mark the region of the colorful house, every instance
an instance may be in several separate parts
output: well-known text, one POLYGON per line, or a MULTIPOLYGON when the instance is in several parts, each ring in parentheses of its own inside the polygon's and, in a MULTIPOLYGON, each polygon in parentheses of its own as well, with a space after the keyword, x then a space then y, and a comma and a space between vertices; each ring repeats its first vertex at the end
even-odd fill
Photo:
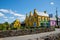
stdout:
POLYGON ((56 26, 56 18, 54 17, 52 18, 50 18, 50 26, 56 26))
POLYGON ((41 12, 39 12, 35 9, 34 8, 34 13, 30 12, 30 14, 29 16, 26 14, 25 22, 26 26, 35 27, 43 26, 41 27, 46 26, 50 26, 50 21, 49 23, 50 20, 49 15, 45 12, 47 11, 41 12))
POLYGON ((60 15, 58 18, 58 26, 60 26, 60 15))

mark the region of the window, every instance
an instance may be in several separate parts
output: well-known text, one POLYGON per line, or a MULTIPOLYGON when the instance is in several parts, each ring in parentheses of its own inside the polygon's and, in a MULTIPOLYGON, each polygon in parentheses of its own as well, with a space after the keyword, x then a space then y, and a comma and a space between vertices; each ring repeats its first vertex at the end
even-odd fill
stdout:
POLYGON ((49 18, 48 19, 49 21, 49 18))
POLYGON ((41 21, 41 17, 39 17, 38 20, 41 21))
POLYGON ((44 21, 44 17, 42 17, 42 21, 44 21))
POLYGON ((41 18, 40 16, 40 20, 41 22, 41 18))
POLYGON ((34 22, 34 27, 36 27, 36 22, 34 22))
POLYGON ((47 18, 44 19, 47 21, 47 18))

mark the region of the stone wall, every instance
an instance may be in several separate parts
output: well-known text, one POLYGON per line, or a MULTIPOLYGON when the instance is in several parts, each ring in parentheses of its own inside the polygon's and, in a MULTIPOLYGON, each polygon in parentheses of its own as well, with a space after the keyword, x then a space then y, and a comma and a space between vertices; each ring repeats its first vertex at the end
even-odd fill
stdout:
POLYGON ((45 32, 54 31, 54 27, 53 29, 51 28, 41 28, 39 29, 34 29, 36 30, 32 29, 26 29, 22 30, 24 29, 16 30, 12 30, 0 31, 0 38, 3 37, 8 37, 17 36, 24 35, 35 34, 45 32))
POLYGON ((8 37, 4 38, 0 38, 2 40, 60 40, 60 30, 55 30, 57 31, 47 32, 41 33, 28 35, 20 36, 8 37))

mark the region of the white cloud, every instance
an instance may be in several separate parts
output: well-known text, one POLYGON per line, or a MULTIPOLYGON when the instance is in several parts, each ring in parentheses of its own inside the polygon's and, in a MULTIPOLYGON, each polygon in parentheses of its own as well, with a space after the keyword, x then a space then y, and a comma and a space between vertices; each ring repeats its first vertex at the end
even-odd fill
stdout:
POLYGON ((5 15, 0 12, 0 17, 4 16, 5 15))
POLYGON ((4 21, 8 21, 8 19, 4 19, 4 21))
POLYGON ((9 17, 3 16, 3 18, 7 18, 9 17))
POLYGON ((49 3, 52 5, 54 5, 54 2, 49 3))
POLYGON ((21 17, 21 16, 25 16, 23 15, 14 13, 16 14, 13 15, 21 17))
POLYGON ((15 16, 20 16, 18 17, 23 16, 24 16, 24 15, 17 13, 11 10, 4 9, 0 9, 0 12, 12 14, 15 16))
POLYGON ((7 18, 4 14, 0 12, 0 17, 7 18))
MULTIPOLYGON (((12 15, 19 17, 17 18, 21 20, 19 21, 23 21, 25 19, 25 15, 19 14, 15 12, 14 13, 11 9, 10 12, 10 14, 14 14, 12 15)), ((10 17, 13 18, 15 17, 10 17)))
POLYGON ((20 18, 24 20, 25 18, 26 17, 22 17, 20 18))
POLYGON ((17 19, 21 20, 19 21, 22 22, 25 20, 25 17, 18 17, 17 19))
POLYGON ((14 19, 14 17, 10 17, 10 19, 14 19))
POLYGON ((14 19, 14 15, 15 16, 19 17, 20 21, 24 20, 25 19, 25 15, 20 14, 14 11, 5 9, 0 9, 1 14, 0 12, 1 15, 0 16, 2 16, 6 19, 4 20, 7 21, 9 20, 6 18, 9 18, 4 15, 4 14, 1 13, 7 13, 13 15, 13 17, 9 17, 11 19, 14 19))
POLYGON ((9 13, 9 10, 4 9, 0 9, 0 12, 9 13))
POLYGON ((10 9, 9 13, 15 15, 13 16, 18 16, 19 17, 24 16, 24 15, 14 12, 11 10, 10 9))

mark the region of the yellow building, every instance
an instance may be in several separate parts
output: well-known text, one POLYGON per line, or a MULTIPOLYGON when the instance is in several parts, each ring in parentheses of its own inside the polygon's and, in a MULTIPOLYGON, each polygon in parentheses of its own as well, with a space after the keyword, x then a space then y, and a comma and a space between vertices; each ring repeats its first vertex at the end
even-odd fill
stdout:
POLYGON ((25 22, 26 26, 34 27, 38 27, 43 25, 46 26, 49 24, 49 19, 50 21, 49 15, 45 12, 47 11, 42 12, 38 12, 35 8, 34 10, 34 13, 30 12, 29 16, 26 14, 25 22))

